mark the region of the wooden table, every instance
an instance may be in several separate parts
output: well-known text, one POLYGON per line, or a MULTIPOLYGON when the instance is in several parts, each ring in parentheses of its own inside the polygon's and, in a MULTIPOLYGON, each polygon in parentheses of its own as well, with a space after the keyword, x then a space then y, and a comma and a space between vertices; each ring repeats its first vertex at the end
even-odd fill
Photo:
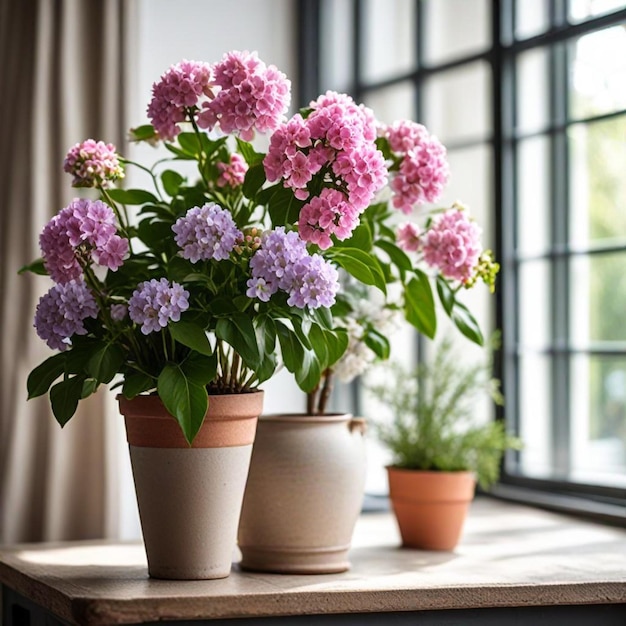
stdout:
POLYGON ((183 624, 193 620, 235 626, 244 617, 246 624, 413 624, 508 624, 626 625, 626 531, 485 498, 474 501, 460 546, 452 554, 399 549, 395 522, 389 513, 364 514, 357 525, 351 556, 353 568, 345 574, 293 576, 241 572, 235 564, 232 575, 224 580, 180 582, 149 579, 142 545, 98 542, 14 546, 0 551, 0 582, 3 586, 3 624, 7 626, 69 624, 92 625, 154 623, 167 619, 183 624))

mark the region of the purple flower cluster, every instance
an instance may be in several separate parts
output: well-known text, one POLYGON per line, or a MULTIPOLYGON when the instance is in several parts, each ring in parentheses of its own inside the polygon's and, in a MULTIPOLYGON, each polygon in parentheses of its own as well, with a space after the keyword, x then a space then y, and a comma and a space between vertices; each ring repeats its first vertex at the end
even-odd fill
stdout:
POLYGON ((184 60, 170 67, 152 87, 152 98, 148 106, 147 113, 156 132, 165 140, 173 140, 180 132, 179 124, 185 120, 185 108, 198 106, 201 100, 212 95, 211 89, 213 78, 212 66, 207 63, 184 60))
POLYGON ((228 259, 236 244, 242 240, 243 236, 240 230, 236 226, 230 212, 214 203, 208 203, 201 207, 195 207, 191 209, 172 226, 172 230, 176 233, 175 240, 177 244, 182 250, 182 256, 194 263, 200 260, 223 260, 228 259))
POLYGON ((87 332, 83 323, 86 318, 97 318, 98 308, 92 294, 83 281, 71 280, 63 284, 56 284, 45 294, 41 297, 37 306, 34 321, 34 326, 39 337, 44 340, 51 349, 57 349, 63 351, 70 345, 70 339, 74 334, 83 335, 87 332))
POLYGON ((473 275, 481 253, 480 235, 481 231, 477 224, 471 220, 465 211, 458 209, 452 209, 438 216, 423 237, 422 248, 425 260, 430 266, 438 268, 444 277, 466 283, 473 275))
POLYGON ((449 166, 447 161, 445 148, 438 139, 430 134, 424 126, 411 121, 400 121, 384 129, 384 133, 395 156, 400 158, 400 165, 391 182, 391 188, 394 193, 393 205, 408 215, 416 205, 438 201, 449 178, 449 166))
POLYGON ((128 240, 117 235, 114 213, 110 207, 100 200, 76 199, 50 220, 41 233, 39 240, 46 268, 53 280, 59 284, 79 279, 82 275, 82 267, 79 259, 86 263, 93 259, 97 264, 115 271, 121 266, 129 248, 128 240))
POLYGON ((114 181, 124 177, 124 172, 118 158, 115 145, 89 139, 73 146, 66 155, 64 162, 63 169, 74 177, 72 183, 73 187, 108 187, 114 181))
POLYGON ((229 163, 217 163, 217 167, 219 174, 216 184, 219 188, 228 187, 235 188, 243 184, 245 179, 245 175, 248 169, 247 164, 242 156, 237 153, 231 154, 229 163))
POLYGON ((314 309, 322 306, 329 307, 334 304, 336 294, 339 288, 338 273, 334 266, 317 254, 309 255, 305 243, 295 231, 285 232, 284 227, 279 227, 274 230, 264 233, 260 247, 250 261, 252 276, 247 283, 247 295, 265 302, 269 301, 270 297, 280 289, 289 294, 288 305, 300 308, 308 307, 314 309))
POLYGON ((169 321, 178 321, 182 312, 189 308, 188 298, 190 294, 179 284, 174 281, 171 285, 165 277, 158 280, 154 279, 140 283, 129 300, 128 313, 131 320, 136 323, 141 325, 141 332, 145 335, 158 331, 167 326, 169 321))
POLYGON ((198 116, 198 125, 202 128, 213 129, 218 123, 223 133, 238 133, 242 139, 249 141, 254 138, 255 131, 268 132, 275 130, 280 123, 290 103, 290 81, 273 65, 267 66, 258 57, 256 53, 233 51, 224 55, 223 60, 213 65, 214 84, 221 88, 214 98, 204 102, 198 116))
POLYGON ((308 185, 316 175, 320 174, 335 184, 341 191, 331 197, 336 212, 350 211, 340 227, 336 218, 329 221, 327 207, 331 199, 328 195, 321 202, 310 203, 304 206, 305 217, 299 221, 300 236, 307 241, 321 240, 330 246, 330 236, 334 234, 344 238, 349 236, 348 223, 352 229, 358 224, 358 216, 369 204, 377 191, 383 187, 387 178, 387 171, 382 153, 375 147, 376 125, 372 111, 362 106, 357 106, 349 96, 328 91, 311 104, 312 111, 306 119, 297 114, 284 124, 272 135, 268 152, 263 162, 267 179, 272 182, 282 179, 285 187, 292 188, 297 198, 305 201, 309 196, 308 185), (315 215, 319 215, 319 222, 312 219, 315 215))

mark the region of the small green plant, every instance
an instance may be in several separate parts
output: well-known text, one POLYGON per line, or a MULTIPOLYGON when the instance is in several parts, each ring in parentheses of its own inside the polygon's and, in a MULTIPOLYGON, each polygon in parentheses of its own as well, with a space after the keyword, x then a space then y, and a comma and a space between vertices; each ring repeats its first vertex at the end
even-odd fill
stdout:
POLYGON ((487 360, 465 365, 460 363, 449 338, 445 338, 438 348, 431 362, 422 364, 411 372, 397 364, 390 365, 393 380, 368 387, 373 394, 392 409, 393 417, 391 423, 376 423, 375 428, 381 441, 392 451, 394 467, 407 469, 445 471, 473 471, 480 486, 486 490, 498 480, 502 456, 507 449, 519 449, 522 443, 518 438, 508 435, 501 420, 476 426, 473 412, 475 400, 482 394, 488 394, 496 404, 504 404, 498 381, 491 376, 491 356, 495 340, 491 342, 487 360))

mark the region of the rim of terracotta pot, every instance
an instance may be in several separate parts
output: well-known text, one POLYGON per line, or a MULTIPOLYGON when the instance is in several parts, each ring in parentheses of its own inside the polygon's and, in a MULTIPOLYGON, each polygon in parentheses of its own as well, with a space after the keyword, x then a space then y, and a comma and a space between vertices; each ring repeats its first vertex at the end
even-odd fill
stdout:
POLYGON ((470 470, 432 470, 414 469, 404 468, 393 465, 386 465, 385 468, 388 472, 393 472, 411 474, 417 474, 438 476, 451 475, 465 476, 469 475, 473 478, 476 474, 470 470))
POLYGON ((157 394, 140 395, 128 401, 122 394, 117 396, 120 412, 124 416, 128 443, 135 446, 165 448, 207 448, 239 446, 253 444, 258 416, 262 410, 264 395, 262 390, 237 394, 217 394, 209 396, 209 406, 203 423, 191 446, 187 442, 177 421, 166 409, 157 394))

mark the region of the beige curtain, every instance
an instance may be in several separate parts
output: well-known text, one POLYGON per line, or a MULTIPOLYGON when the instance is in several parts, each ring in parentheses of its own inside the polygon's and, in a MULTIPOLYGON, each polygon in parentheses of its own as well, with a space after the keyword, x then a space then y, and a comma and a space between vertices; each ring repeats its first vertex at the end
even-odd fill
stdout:
POLYGON ((46 278, 16 275, 19 268, 39 256, 38 235, 45 223, 79 193, 70 187, 70 177, 62 172, 63 157, 71 145, 89 137, 113 142, 122 150, 125 125, 123 118, 124 50, 124 0, 24 0, 0 2, 0 91, 2 102, 0 121, 0 333, 1 364, 0 379, 0 543, 109 537, 118 535, 116 508, 118 469, 117 416, 105 391, 82 403, 79 412, 62 431, 52 416, 46 397, 26 401, 26 379, 30 369, 52 353, 35 334, 32 323, 36 302, 51 284, 46 278))

